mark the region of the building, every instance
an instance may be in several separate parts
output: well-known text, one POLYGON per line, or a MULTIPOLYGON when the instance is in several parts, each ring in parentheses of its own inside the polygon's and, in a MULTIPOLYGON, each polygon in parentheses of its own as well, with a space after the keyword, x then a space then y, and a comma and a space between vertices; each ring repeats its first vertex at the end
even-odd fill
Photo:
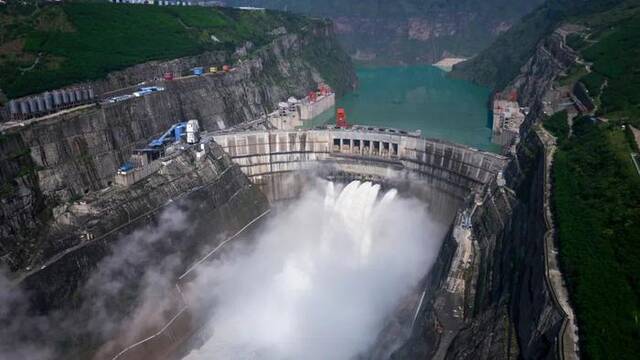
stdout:
POLYGON ((524 121, 525 115, 523 111, 520 107, 517 101, 511 99, 507 100, 496 98, 493 102, 492 142, 503 146, 510 145, 519 135, 520 127, 524 121))

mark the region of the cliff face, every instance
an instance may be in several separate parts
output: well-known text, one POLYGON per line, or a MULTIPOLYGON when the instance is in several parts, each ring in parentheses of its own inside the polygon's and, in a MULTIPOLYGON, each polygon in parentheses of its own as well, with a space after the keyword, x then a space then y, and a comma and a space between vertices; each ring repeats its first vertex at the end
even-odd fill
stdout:
POLYGON ((283 33, 267 46, 257 49, 247 44, 232 55, 212 53, 160 63, 156 62, 138 65, 109 75, 107 79, 95 83, 96 88, 102 91, 117 89, 161 76, 164 71, 184 71, 197 64, 219 63, 224 60, 237 64, 235 70, 225 74, 184 78, 169 82, 151 81, 146 82, 166 87, 165 91, 113 104, 106 103, 32 122, 28 126, 14 128, 2 144, 4 157, 1 162, 4 187, 1 206, 2 219, 0 245, 2 260, 13 270, 22 269, 43 259, 43 248, 52 244, 37 235, 51 210, 57 207, 61 209, 68 203, 94 191, 110 186, 118 166, 128 158, 132 149, 167 130, 173 123, 187 119, 199 119, 202 128, 209 131, 227 127, 257 118, 289 96, 302 96, 322 82, 327 82, 341 94, 355 86, 355 75, 347 56, 340 49, 328 24, 316 21, 301 33, 283 33))
POLYGON ((507 30, 525 14, 542 1, 510 1, 496 0, 480 2, 473 1, 459 2, 450 2, 434 0, 355 0, 351 1, 339 0, 321 1, 307 0, 226 0, 222 3, 234 6, 255 6, 273 9, 291 11, 332 19, 341 42, 354 60, 369 64, 419 64, 432 63, 448 56, 471 56, 480 51, 499 35, 507 30))
POLYGON ((556 294, 558 284, 552 283, 550 274, 560 274, 554 261, 552 237, 547 236, 550 226, 545 217, 548 210, 548 178, 549 162, 548 147, 537 127, 544 113, 546 99, 554 97, 553 81, 571 65, 575 58, 571 50, 566 48, 562 34, 555 32, 538 44, 534 54, 521 69, 520 74, 510 82, 509 88, 518 89, 520 104, 531 109, 521 131, 522 140, 511 155, 511 160, 504 173, 505 183, 502 187, 497 181, 470 200, 466 209, 471 216, 472 228, 464 228, 461 216, 446 240, 427 285, 427 291, 431 296, 422 308, 421 323, 416 324, 412 337, 397 354, 397 358, 425 356, 441 359, 491 359, 496 358, 555 359, 559 349, 573 355, 572 345, 563 336, 567 316, 556 294))

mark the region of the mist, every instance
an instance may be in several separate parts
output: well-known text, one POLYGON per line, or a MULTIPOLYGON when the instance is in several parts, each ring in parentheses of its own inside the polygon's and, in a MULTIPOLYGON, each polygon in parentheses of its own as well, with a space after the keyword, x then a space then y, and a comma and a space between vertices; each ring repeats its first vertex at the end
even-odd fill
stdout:
POLYGON ((426 204, 415 199, 401 198, 394 189, 382 194, 378 184, 353 182, 343 189, 329 182, 308 192, 266 223, 252 246, 236 244, 223 255, 198 270, 198 277, 189 287, 188 301, 194 309, 209 309, 209 321, 204 331, 206 340, 203 345, 186 356, 184 360, 220 358, 301 359, 349 359, 365 353, 374 343, 378 334, 395 308, 417 285, 435 261, 444 233, 442 228, 430 219, 426 204))
POLYGON ((90 355, 75 353, 83 347, 98 348, 104 344, 100 352, 109 353, 142 336, 146 330, 162 325, 166 320, 166 311, 170 309, 173 299, 169 296, 175 285, 175 273, 183 270, 180 264, 180 253, 174 252, 168 256, 159 257, 158 253, 171 253, 172 243, 190 235, 187 228, 188 222, 186 211, 171 205, 160 214, 157 221, 120 238, 113 244, 110 254, 99 262, 86 280, 76 291, 77 300, 71 301, 67 307, 42 315, 30 308, 30 293, 12 285, 4 271, 0 268, 0 360, 44 360, 66 358, 85 358, 90 355))

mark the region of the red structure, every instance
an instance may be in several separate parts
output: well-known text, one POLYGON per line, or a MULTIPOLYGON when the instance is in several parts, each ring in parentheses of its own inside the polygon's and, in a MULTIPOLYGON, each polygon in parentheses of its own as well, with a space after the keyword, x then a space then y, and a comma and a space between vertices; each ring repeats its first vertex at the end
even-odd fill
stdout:
POLYGON ((229 72, 231 69, 232 68, 228 65, 223 65, 222 70, 225 72, 229 72))
POLYGON ((174 75, 173 72, 165 72, 163 76, 164 80, 166 81, 170 81, 174 79, 174 75))
POLYGON ((330 94, 332 92, 331 88, 327 85, 322 84, 319 88, 320 93, 325 96, 330 94))
POLYGON ((517 101, 518 95, 517 91, 516 90, 512 90, 510 94, 509 95, 509 100, 511 101, 515 101, 513 102, 517 101))
POLYGON ((313 91, 308 94, 308 98, 310 102, 314 102, 317 101, 317 93, 314 91, 313 91))
POLYGON ((348 124, 346 118, 346 113, 344 109, 345 108, 339 108, 337 109, 336 118, 336 126, 340 128, 347 128, 348 124))

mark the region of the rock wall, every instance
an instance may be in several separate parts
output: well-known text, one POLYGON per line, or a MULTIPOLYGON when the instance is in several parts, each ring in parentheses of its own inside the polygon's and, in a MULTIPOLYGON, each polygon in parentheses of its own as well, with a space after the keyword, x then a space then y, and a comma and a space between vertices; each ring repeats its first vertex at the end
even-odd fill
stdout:
POLYGON ((439 258, 426 284, 428 297, 410 339, 394 356, 399 359, 423 357, 439 359, 538 359, 575 358, 575 353, 564 342, 566 314, 557 300, 549 275, 549 261, 553 248, 546 236, 549 226, 545 219, 547 189, 545 182, 549 164, 545 153, 547 149, 536 129, 544 115, 545 107, 544 101, 554 92, 554 80, 576 60, 573 52, 564 45, 564 36, 557 31, 539 43, 535 53, 522 67, 520 75, 511 82, 509 87, 518 90, 520 104, 531 109, 521 130, 522 140, 510 155, 511 159, 504 173, 505 181, 504 186, 494 182, 474 199, 468 199, 466 214, 470 214, 471 227, 465 226, 463 212, 459 216, 443 246, 439 258))
POLYGON ((174 123, 186 119, 198 119, 205 130, 214 130, 252 120, 273 109, 278 102, 292 95, 301 97, 322 82, 328 82, 341 94, 355 85, 355 74, 346 54, 338 46, 329 25, 321 21, 312 23, 303 33, 284 34, 265 47, 254 49, 249 44, 232 55, 213 53, 161 63, 155 62, 140 65, 112 74, 105 80, 95 83, 103 91, 135 84, 140 81, 158 77, 166 70, 179 70, 209 61, 219 61, 223 57, 237 62, 234 71, 224 74, 182 78, 169 82, 159 80, 147 82, 166 86, 165 91, 116 103, 104 103, 84 109, 57 115, 31 122, 27 126, 13 128, 11 136, 16 137, 8 146, 31 157, 20 157, 30 164, 25 166, 17 159, 4 158, 2 167, 7 169, 18 168, 32 175, 26 178, 15 172, 3 171, 3 184, 11 184, 11 190, 2 195, 1 212, 4 217, 1 229, 0 245, 2 261, 15 271, 37 263, 30 256, 43 240, 24 229, 41 228, 32 220, 44 209, 50 210, 111 185, 117 168, 129 157, 132 149, 147 143, 149 139, 164 132, 174 123), (319 68, 323 61, 331 66, 319 68))
POLYGON ((515 1, 495 0, 476 2, 453 3, 429 0, 398 0, 392 1, 370 0, 339 0, 319 1, 297 0, 220 0, 225 4, 235 6, 255 6, 302 13, 313 16, 332 18, 340 40, 354 60, 365 63, 379 65, 430 64, 436 62, 444 57, 461 56, 469 57, 485 48, 499 34, 506 31, 522 16, 540 4, 543 0, 525 1, 515 1))
POLYGON ((23 274, 19 279, 24 288, 29 289, 37 309, 44 312, 67 304, 82 281, 89 275, 100 260, 111 252, 111 243, 145 224, 153 223, 161 212, 172 206, 178 207, 187 214, 190 230, 185 238, 173 244, 173 248, 158 252, 158 260, 170 254, 180 254, 183 267, 188 266, 203 249, 214 247, 229 233, 237 231, 268 208, 266 198, 243 174, 219 146, 212 144, 200 158, 196 157, 194 148, 166 158, 157 173, 128 188, 116 187, 103 192, 90 194, 81 201, 70 204, 59 210, 54 220, 48 224, 46 242, 39 249, 40 260, 45 266, 23 274))

